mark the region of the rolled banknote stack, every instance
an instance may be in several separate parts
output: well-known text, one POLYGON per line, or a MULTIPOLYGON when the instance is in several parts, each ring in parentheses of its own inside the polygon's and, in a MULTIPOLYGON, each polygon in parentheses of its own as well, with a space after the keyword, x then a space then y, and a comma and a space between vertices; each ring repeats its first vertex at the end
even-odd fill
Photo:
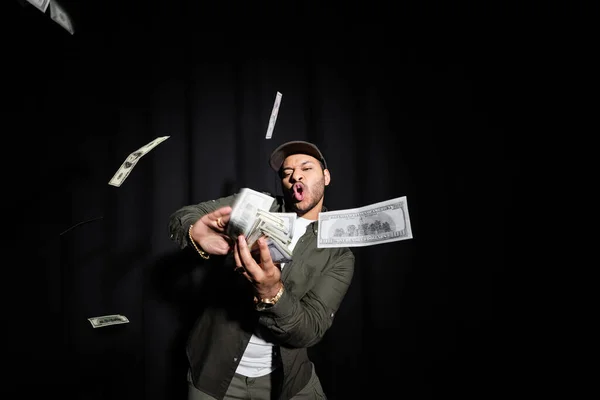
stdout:
POLYGON ((292 239, 294 223, 296 219, 296 213, 278 213, 269 211, 275 199, 269 195, 247 188, 242 188, 232 207, 232 212, 229 223, 227 234, 234 239, 241 234, 245 236, 249 247, 255 256, 258 251, 258 239, 264 235, 274 263, 284 263, 292 260, 292 252, 289 248, 292 239))
POLYGON ((293 232, 293 227, 296 217, 296 213, 274 213, 261 210, 258 209, 255 221, 247 238, 248 246, 256 252, 258 248, 257 240, 261 237, 266 237, 271 256, 274 262, 279 263, 284 263, 292 260, 292 251, 287 247, 291 244, 293 232))

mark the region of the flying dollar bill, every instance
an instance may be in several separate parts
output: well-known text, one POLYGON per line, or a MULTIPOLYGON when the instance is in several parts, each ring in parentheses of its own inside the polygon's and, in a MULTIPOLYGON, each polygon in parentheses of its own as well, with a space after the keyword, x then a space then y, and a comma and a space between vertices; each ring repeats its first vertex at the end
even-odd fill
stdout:
POLYGON ((111 325, 130 323, 129 322, 128 318, 122 315, 118 314, 108 315, 88 318, 88 320, 94 328, 98 328, 111 325))
POLYGON ((125 180, 129 175, 141 157, 142 157, 149 152, 155 147, 170 137, 171 136, 164 136, 162 137, 158 137, 129 155, 114 175, 109 182, 109 185, 120 187, 125 180))
POLYGON ((60 25, 72 35, 74 34, 74 30, 72 22, 68 14, 55 0, 51 0, 49 5, 50 5, 50 18, 60 25))
POLYGON ((270 118, 266 135, 265 139, 271 139, 274 129, 277 118, 280 105, 282 96, 282 93, 278 92, 277 92, 271 115, 270 118))
POLYGON ((320 212, 318 219, 318 237, 317 248, 323 248, 369 246, 409 239, 413 238, 411 227, 406 196, 393 199, 358 208, 326 212, 320 212))
POLYGON ((28 2, 37 8, 44 13, 45 13, 47 9, 50 2, 50 0, 27 0, 28 2))

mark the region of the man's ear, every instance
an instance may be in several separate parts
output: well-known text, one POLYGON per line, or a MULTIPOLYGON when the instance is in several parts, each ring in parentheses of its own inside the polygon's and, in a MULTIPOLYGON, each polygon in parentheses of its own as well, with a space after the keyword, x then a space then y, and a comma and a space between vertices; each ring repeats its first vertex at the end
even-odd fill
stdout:
POLYGON ((328 186, 330 184, 331 178, 330 173, 328 169, 324 169, 324 178, 325 186, 328 186))

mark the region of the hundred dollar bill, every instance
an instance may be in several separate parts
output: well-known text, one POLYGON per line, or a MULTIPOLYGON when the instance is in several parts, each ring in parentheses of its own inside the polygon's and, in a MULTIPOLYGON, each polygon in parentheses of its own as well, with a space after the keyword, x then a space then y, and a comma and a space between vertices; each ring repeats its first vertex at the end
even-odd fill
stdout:
POLYGON ((282 93, 278 92, 277 92, 271 115, 270 118, 266 135, 265 139, 271 139, 278 114, 282 96, 282 93))
POLYGON ((270 213, 270 214, 279 218, 284 221, 284 227, 283 231, 287 234, 289 241, 291 241, 294 231, 294 226, 297 216, 296 212, 279 212, 275 213, 270 213))
POLYGON ((55 21, 71 34, 74 35, 74 30, 73 25, 70 18, 68 14, 55 0, 51 0, 49 6, 50 4, 50 15, 51 19, 55 21))
POLYGON ((129 155, 114 175, 109 182, 109 185, 120 187, 125 180, 129 175, 134 166, 136 165, 140 158, 149 152, 155 147, 170 137, 171 136, 165 136, 161 137, 158 137, 129 155))
POLYGON ((47 9, 50 2, 50 0, 27 0, 28 2, 37 8, 44 13, 45 13, 47 9))
POLYGON ((108 315, 96 317, 88 318, 89 321, 94 328, 98 328, 106 326, 120 324, 129 323, 128 318, 124 316, 119 314, 113 315, 108 315))
POLYGON ((393 199, 358 208, 320 213, 318 219, 318 248, 350 247, 369 246, 413 238, 412 233, 406 196, 393 199))

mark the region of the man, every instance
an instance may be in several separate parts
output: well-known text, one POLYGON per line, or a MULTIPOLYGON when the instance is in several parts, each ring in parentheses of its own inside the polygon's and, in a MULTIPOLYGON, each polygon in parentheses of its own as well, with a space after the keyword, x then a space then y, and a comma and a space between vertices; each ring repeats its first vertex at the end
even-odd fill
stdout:
POLYGON ((204 310, 192 330, 187 343, 189 400, 256 399, 326 399, 313 364, 309 359, 307 349, 320 341, 330 326, 352 280, 355 258, 349 248, 329 248, 317 249, 318 213, 326 210, 323 205, 325 187, 329 185, 331 177, 322 153, 314 144, 302 141, 292 141, 279 146, 270 156, 270 167, 279 174, 284 195, 272 204, 271 212, 297 212, 291 246, 293 261, 279 265, 273 263, 265 239, 259 240, 260 257, 251 254, 242 234, 234 242, 225 234, 236 195, 184 207, 171 214, 169 227, 171 236, 182 249, 191 246, 200 254, 202 262, 219 264, 210 269, 212 280, 203 293, 205 301, 204 310))

